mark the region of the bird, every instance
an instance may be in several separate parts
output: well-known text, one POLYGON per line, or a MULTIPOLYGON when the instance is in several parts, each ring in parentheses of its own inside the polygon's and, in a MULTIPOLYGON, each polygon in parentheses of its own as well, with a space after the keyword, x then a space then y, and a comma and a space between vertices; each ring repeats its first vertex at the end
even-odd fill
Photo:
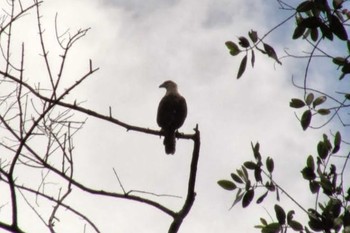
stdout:
POLYGON ((164 139, 163 143, 165 147, 166 154, 174 154, 176 145, 175 136, 176 131, 182 126, 186 118, 187 114, 187 106, 185 98, 178 92, 178 88, 176 83, 170 80, 168 80, 161 84, 158 88, 165 88, 166 92, 164 96, 160 101, 157 112, 157 124, 161 127, 161 131, 164 135, 164 139))

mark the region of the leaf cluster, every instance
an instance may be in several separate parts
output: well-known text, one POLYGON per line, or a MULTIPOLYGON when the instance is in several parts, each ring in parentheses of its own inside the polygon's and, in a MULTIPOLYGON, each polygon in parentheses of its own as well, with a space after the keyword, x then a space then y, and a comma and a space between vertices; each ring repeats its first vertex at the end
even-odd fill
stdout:
POLYGON ((334 136, 333 145, 329 140, 327 135, 323 134, 323 139, 318 142, 317 147, 317 156, 314 158, 311 154, 306 161, 306 165, 301 171, 303 178, 309 182, 309 189, 312 194, 319 195, 320 190, 321 192, 328 197, 328 201, 324 204, 318 203, 319 210, 312 208, 308 209, 309 215, 309 222, 308 224, 311 229, 317 232, 321 231, 325 232, 329 232, 332 230, 338 233, 343 226, 345 232, 349 232, 350 228, 350 210, 349 206, 350 196, 350 188, 348 189, 346 194, 343 186, 343 182, 338 180, 343 174, 337 171, 336 165, 332 164, 329 165, 330 158, 339 151, 341 142, 341 135, 338 131, 334 136))
MULTIPOLYGON (((348 54, 350 54, 350 44, 347 31, 345 27, 347 19, 343 17, 344 13, 348 17, 348 10, 342 10, 344 1, 340 0, 333 0, 332 8, 329 5, 327 0, 318 0, 312 1, 306 0, 298 5, 296 9, 296 26, 294 30, 292 38, 294 39, 303 38, 309 38, 315 42, 318 40, 321 33, 321 39, 326 39, 333 41, 334 35, 340 40, 346 42, 347 46, 348 54)), ((339 66, 339 67, 342 72, 339 78, 341 81, 345 76, 345 75, 350 73, 350 61, 348 60, 349 56, 341 57, 333 57, 333 63, 339 66)))
POLYGON ((327 115, 331 113, 331 109, 329 108, 320 108, 321 105, 326 102, 327 98, 324 94, 315 98, 314 94, 310 92, 305 96, 304 100, 296 98, 292 98, 290 102, 290 107, 295 108, 301 108, 305 107, 307 108, 303 113, 300 120, 301 125, 304 131, 305 130, 310 126, 310 124, 313 116, 317 114, 322 115, 327 115))
POLYGON ((255 60, 255 50, 259 51, 263 54, 275 60, 277 63, 282 64, 278 58, 277 54, 272 46, 264 42, 263 41, 263 40, 258 37, 258 35, 257 31, 251 30, 248 34, 248 38, 244 36, 240 36, 238 39, 238 44, 232 41, 229 41, 225 42, 226 47, 228 48, 229 52, 232 56, 236 56, 241 53, 244 53, 244 55, 240 63, 240 64, 237 75, 237 79, 238 79, 242 76, 246 69, 248 58, 249 50, 251 55, 250 60, 252 68, 253 66, 254 68, 255 60), (258 46, 261 42, 262 44, 262 48, 258 46))
POLYGON ((317 143, 317 157, 308 156, 306 160, 306 165, 301 172, 303 178, 309 182, 309 189, 311 194, 316 195, 316 208, 305 209, 301 206, 284 190, 274 181, 272 175, 275 166, 272 157, 267 157, 264 165, 260 150, 260 143, 252 144, 252 148, 255 161, 246 161, 236 172, 231 174, 232 181, 227 179, 218 181, 218 184, 224 189, 230 191, 237 190, 236 196, 231 208, 238 203, 241 202, 244 208, 248 206, 254 198, 254 194, 258 188, 262 188, 266 190, 255 202, 259 204, 262 203, 269 192, 276 192, 276 198, 279 202, 279 190, 283 192, 307 214, 309 220, 307 226, 293 219, 295 212, 294 210, 286 211, 279 205, 275 204, 274 208, 277 221, 269 223, 263 218, 260 218, 260 224, 254 227, 261 229, 261 233, 270 233, 287 232, 287 228, 294 231, 310 233, 311 232, 339 232, 342 230, 346 233, 350 233, 350 188, 345 191, 343 180, 343 171, 338 173, 336 165, 329 163, 332 156, 339 152, 342 140, 339 131, 334 136, 333 143, 329 140, 328 136, 324 134, 322 139, 317 143), (325 203, 321 203, 318 199, 321 192, 327 197, 325 203), (249 175, 249 170, 253 173, 254 181, 249 175), (263 177, 267 177, 268 181, 264 182, 263 177))
MULTIPOLYGON (((244 162, 240 169, 237 169, 235 173, 231 173, 231 179, 229 180, 227 179, 219 180, 218 183, 223 189, 230 191, 237 190, 236 196, 231 208, 241 201, 244 208, 248 206, 254 198, 256 189, 261 188, 265 190, 262 195, 257 198, 256 203, 259 204, 265 199, 269 192, 276 192, 276 186, 272 180, 272 176, 274 169, 274 160, 268 156, 264 165, 260 151, 260 144, 256 143, 255 145, 251 144, 255 161, 248 161, 244 162), (264 181, 264 174, 266 178, 267 176, 267 181, 264 181), (266 170, 262 169, 266 167, 266 170)), ((278 192, 276 196, 279 196, 278 192)))

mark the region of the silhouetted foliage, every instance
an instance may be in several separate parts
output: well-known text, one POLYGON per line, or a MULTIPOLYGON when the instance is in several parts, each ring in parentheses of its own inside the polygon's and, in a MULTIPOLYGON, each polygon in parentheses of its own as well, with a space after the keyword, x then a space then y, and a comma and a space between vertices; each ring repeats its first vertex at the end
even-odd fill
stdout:
MULTIPOLYGON (((350 188, 344 176, 349 171, 348 164, 350 153, 348 139, 342 138, 340 131, 330 135, 323 134, 316 147, 317 155, 306 155, 305 167, 301 169, 301 174, 293 174, 298 177, 307 181, 308 185, 303 192, 308 192, 315 197, 315 202, 311 206, 303 206, 296 201, 281 184, 276 183, 273 175, 275 164, 273 158, 260 155, 260 143, 252 144, 252 148, 254 160, 245 161, 241 167, 231 174, 231 178, 218 181, 219 186, 228 191, 236 193, 232 206, 241 203, 243 207, 248 207, 256 195, 256 203, 261 204, 270 193, 275 193, 277 201, 280 201, 280 192, 282 192, 307 216, 308 222, 304 223, 294 220, 295 210, 286 211, 280 204, 274 204, 276 220, 270 223, 263 218, 260 218, 260 224, 256 226, 263 233, 287 232, 289 230, 300 232, 339 232, 350 233, 350 188), (342 158, 342 163, 333 161, 342 158), (343 149, 339 155, 341 146, 343 149)), ((304 110, 299 119, 303 131, 312 128, 321 128, 336 118, 340 120, 340 126, 345 127, 349 126, 348 114, 350 95, 350 87, 347 87, 346 92, 337 92, 328 87, 327 93, 313 88, 307 85, 307 80, 313 77, 309 71, 311 62, 315 56, 326 58, 329 63, 335 64, 341 75, 333 82, 342 82, 350 72, 350 43, 347 31, 350 14, 344 5, 347 1, 337 0, 330 1, 324 0, 306 0, 293 7, 287 2, 278 0, 279 8, 293 13, 260 38, 257 32, 252 30, 248 33, 250 41, 244 37, 239 37, 239 44, 241 48, 234 42, 228 41, 226 45, 232 56, 236 56, 243 52, 244 56, 239 66, 237 78, 241 78, 246 69, 247 57, 251 51, 252 68, 255 62, 254 49, 272 58, 279 64, 281 63, 274 48, 265 42, 268 35, 291 20, 295 19, 295 28, 290 34, 291 38, 312 46, 311 52, 304 56, 307 60, 304 79, 302 86, 296 85, 293 78, 294 86, 303 90, 304 98, 296 97, 292 98, 289 104, 291 108, 304 110), (332 55, 324 51, 322 46, 337 46, 336 42, 345 44, 348 49, 343 55, 332 55), (327 117, 326 123, 317 126, 313 126, 314 119, 317 115, 321 117, 327 117), (342 110, 346 114, 341 114, 342 110)), ((302 58, 288 53, 286 57, 302 58)), ((330 77, 321 77, 326 80, 330 77)))

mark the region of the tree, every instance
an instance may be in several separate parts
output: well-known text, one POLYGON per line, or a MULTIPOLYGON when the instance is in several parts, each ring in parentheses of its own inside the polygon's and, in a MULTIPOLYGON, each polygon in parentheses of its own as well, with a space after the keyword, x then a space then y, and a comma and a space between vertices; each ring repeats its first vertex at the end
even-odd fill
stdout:
MULTIPOLYGON (((291 13, 285 19, 260 38, 257 31, 252 30, 248 33, 248 37, 243 36, 238 38, 240 42, 227 41, 226 45, 232 57, 244 54, 238 70, 237 79, 242 77, 248 64, 248 56, 253 68, 255 61, 255 52, 257 51, 272 58, 280 65, 283 58, 292 58, 305 59, 306 63, 301 85, 297 84, 293 77, 293 85, 304 91, 304 96, 292 98, 290 102, 290 107, 303 110, 302 114, 297 117, 303 130, 323 128, 332 121, 338 120, 337 125, 345 128, 349 126, 348 114, 350 95, 348 83, 350 44, 348 37, 348 21, 350 17, 345 1, 309 0, 303 1, 294 7, 285 1, 277 0, 281 10, 291 13), (273 47, 265 42, 268 35, 294 19, 295 21, 294 31, 290 33, 291 38, 309 46, 309 51, 300 56, 287 52, 285 57, 279 58, 273 47), (323 58, 334 65, 339 71, 337 77, 332 77, 334 83, 338 82, 345 85, 345 90, 339 91, 329 88, 325 90, 320 90, 310 86, 311 80, 320 77, 313 77, 310 70, 321 61, 315 58, 323 58), (343 54, 337 54, 335 47, 340 45, 344 47, 343 54), (321 123, 316 118, 323 119, 321 123)), ((218 180, 218 183, 223 189, 236 192, 236 197, 231 207, 241 202, 243 207, 248 207, 258 192, 262 193, 256 199, 256 203, 261 204, 269 193, 276 193, 276 200, 280 201, 280 193, 282 192, 295 203, 296 207, 299 211, 291 210, 287 211, 279 204, 274 204, 275 219, 270 223, 262 217, 256 227, 264 233, 272 233, 292 231, 303 232, 350 232, 350 187, 347 179, 349 170, 348 161, 350 159, 349 138, 343 138, 340 132, 336 129, 331 131, 331 135, 323 134, 317 145, 317 155, 306 156, 305 167, 301 168, 301 173, 294 176, 308 181, 308 186, 305 190, 313 195, 315 202, 309 206, 303 206, 290 195, 284 184, 278 184, 275 180, 276 175, 274 171, 275 165, 272 157, 265 158, 260 152, 260 143, 252 143, 253 159, 245 162, 227 179, 218 180), (307 223, 302 223, 293 219, 296 212, 299 219, 307 217, 307 223)), ((325 80, 331 77, 322 77, 325 80)))
POLYGON ((122 192, 113 192, 90 187, 77 179, 74 172, 75 162, 75 150, 76 146, 73 139, 77 132, 81 130, 86 123, 86 117, 90 116, 128 130, 155 136, 162 136, 162 132, 125 123, 112 116, 112 108, 109 109, 109 115, 102 114, 87 108, 82 107, 78 101, 67 101, 76 88, 99 70, 89 60, 87 71, 78 77, 67 77, 66 71, 69 67, 69 56, 77 42, 87 34, 90 28, 80 29, 73 33, 68 30, 62 33, 59 29, 59 24, 57 14, 54 25, 56 41, 60 49, 59 54, 52 54, 45 37, 47 32, 43 26, 41 10, 44 1, 31 1, 11 0, 3 10, 4 14, 1 18, 0 27, 0 46, 2 52, 0 74, 0 117, 1 135, 0 146, 1 150, 0 163, 0 180, 2 197, 9 196, 1 208, 9 212, 8 218, 0 219, 0 228, 9 232, 27 232, 31 229, 23 229, 22 223, 24 206, 28 207, 36 218, 35 223, 39 222, 46 228, 47 232, 56 232, 56 226, 65 223, 60 221, 61 216, 68 213, 59 211, 64 209, 96 232, 100 232, 99 228, 87 214, 79 211, 79 206, 66 202, 67 198, 75 192, 82 192, 100 198, 122 199, 152 206, 173 219, 168 232, 174 233, 178 231, 182 222, 189 212, 195 200, 195 186, 200 147, 200 136, 198 126, 195 127, 193 134, 176 133, 177 138, 193 140, 193 152, 190 166, 187 193, 182 208, 174 210, 146 196, 151 194, 156 198, 158 194, 144 191, 126 190, 114 169, 115 175, 122 192), (34 15, 35 22, 29 26, 37 28, 37 43, 42 53, 34 57, 27 57, 26 52, 35 45, 19 42, 17 37, 21 32, 16 28, 18 23, 34 15), (28 178, 27 173, 38 178, 38 182, 28 178), (32 61, 39 61, 39 66, 32 65, 32 61), (45 203, 45 205, 39 205, 39 201, 45 203), (26 72, 35 70, 35 73, 26 72), (39 70, 46 71, 41 74, 39 70), (36 80, 34 76, 41 77, 36 80), (80 113, 79 117, 74 113, 80 113))

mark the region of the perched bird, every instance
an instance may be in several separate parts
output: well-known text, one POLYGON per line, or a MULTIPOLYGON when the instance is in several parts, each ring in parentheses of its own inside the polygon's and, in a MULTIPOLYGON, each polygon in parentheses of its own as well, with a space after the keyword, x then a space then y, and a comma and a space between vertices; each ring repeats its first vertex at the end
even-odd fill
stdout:
POLYGON ((165 88, 166 90, 165 96, 161 100, 158 107, 157 118, 157 122, 160 127, 164 135, 164 139, 163 143, 165 147, 166 154, 175 154, 175 147, 176 143, 175 138, 175 134, 176 130, 182 126, 184 122, 187 115, 187 106, 185 98, 179 94, 177 86, 175 82, 169 80, 158 86, 161 88, 165 88))

